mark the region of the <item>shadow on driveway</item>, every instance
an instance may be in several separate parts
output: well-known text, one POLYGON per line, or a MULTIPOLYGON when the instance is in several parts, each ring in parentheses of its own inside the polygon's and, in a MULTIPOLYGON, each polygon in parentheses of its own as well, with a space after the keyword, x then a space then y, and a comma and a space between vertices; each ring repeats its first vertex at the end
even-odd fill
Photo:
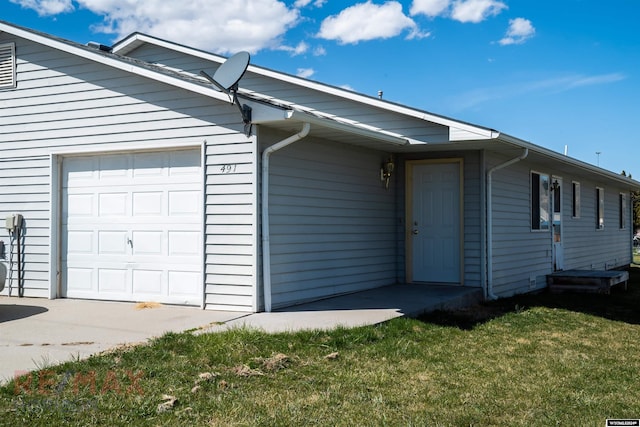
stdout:
POLYGON ((0 323, 12 321, 21 319, 41 314, 46 312, 49 310, 47 308, 39 306, 27 305, 0 304, 0 323))

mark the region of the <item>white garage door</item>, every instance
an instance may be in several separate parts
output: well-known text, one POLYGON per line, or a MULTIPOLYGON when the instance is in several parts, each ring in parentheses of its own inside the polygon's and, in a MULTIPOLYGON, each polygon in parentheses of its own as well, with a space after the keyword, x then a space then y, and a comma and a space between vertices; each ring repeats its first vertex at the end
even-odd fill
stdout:
POLYGON ((202 188, 199 150, 152 153, 139 153, 66 158, 63 163, 62 185, 63 189, 62 224, 62 297, 130 301, 152 301, 177 304, 201 305, 203 292, 202 267, 202 188))

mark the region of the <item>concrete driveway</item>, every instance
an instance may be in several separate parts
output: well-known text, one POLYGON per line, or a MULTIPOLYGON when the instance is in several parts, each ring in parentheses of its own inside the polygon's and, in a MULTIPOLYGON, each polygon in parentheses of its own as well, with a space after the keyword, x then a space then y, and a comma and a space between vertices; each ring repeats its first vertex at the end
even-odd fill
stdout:
POLYGON ((169 332, 196 330, 200 333, 213 333, 236 327, 249 327, 271 332, 284 332, 305 329, 331 329, 338 326, 351 327, 376 324, 401 316, 416 316, 432 310, 470 305, 479 301, 483 295, 479 289, 453 286, 394 285, 308 303, 269 313, 249 313, 203 310, 199 308, 161 305, 141 309, 134 303, 66 299, 14 298, 0 296, 0 383, 29 371, 88 356, 123 344, 140 343, 169 332))
POLYGON ((176 332, 215 325, 245 316, 246 313, 211 311, 190 307, 160 306, 154 308, 138 309, 134 303, 125 303, 64 299, 50 300, 35 298, 16 298, 0 297, 0 384, 18 374, 67 361, 88 356, 126 343, 139 343, 171 331, 176 332))

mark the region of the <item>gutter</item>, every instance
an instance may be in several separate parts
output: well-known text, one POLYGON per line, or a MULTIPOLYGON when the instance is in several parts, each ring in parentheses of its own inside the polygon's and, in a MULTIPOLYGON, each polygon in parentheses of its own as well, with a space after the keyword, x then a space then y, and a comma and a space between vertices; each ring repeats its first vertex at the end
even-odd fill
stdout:
POLYGON ((261 214, 262 236, 262 258, 263 280, 264 304, 266 312, 272 312, 271 266, 270 253, 269 205, 269 170, 270 165, 269 160, 272 153, 281 149, 306 137, 310 130, 311 124, 308 122, 304 122, 301 131, 265 149, 262 154, 262 205, 261 214))
POLYGON ((502 169, 523 160, 529 155, 529 148, 524 148, 524 152, 519 156, 493 167, 487 171, 486 196, 486 256, 487 272, 486 293, 485 297, 494 300, 498 298, 493 292, 493 265, 492 254, 493 236, 492 227, 493 223, 492 216, 492 176, 495 171, 502 169))

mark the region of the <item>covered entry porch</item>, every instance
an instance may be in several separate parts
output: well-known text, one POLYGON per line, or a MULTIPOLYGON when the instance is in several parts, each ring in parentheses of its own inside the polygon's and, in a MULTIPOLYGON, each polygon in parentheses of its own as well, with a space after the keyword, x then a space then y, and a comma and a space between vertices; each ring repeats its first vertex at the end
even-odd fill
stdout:
POLYGON ((251 314, 226 323, 224 327, 235 326, 245 326, 258 328, 270 332, 282 332, 306 329, 329 329, 337 327, 352 327, 377 324, 398 317, 416 317, 435 310, 452 309, 473 305, 483 300, 482 288, 466 287, 455 285, 410 284, 396 284, 324 299, 280 309, 268 313, 264 312, 251 314))

